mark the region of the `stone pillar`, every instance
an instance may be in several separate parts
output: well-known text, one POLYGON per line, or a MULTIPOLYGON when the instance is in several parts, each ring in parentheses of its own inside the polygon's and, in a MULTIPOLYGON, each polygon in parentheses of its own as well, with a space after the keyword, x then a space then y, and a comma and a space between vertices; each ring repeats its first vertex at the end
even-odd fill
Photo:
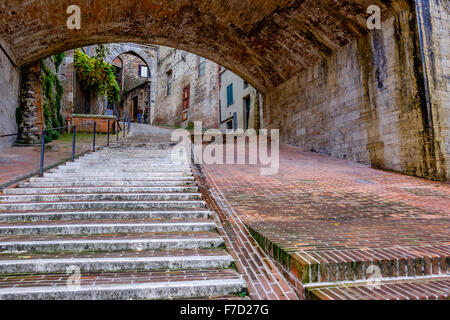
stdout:
POLYGON ((19 132, 18 143, 31 144, 39 143, 41 134, 39 131, 43 130, 44 125, 43 120, 43 114, 41 90, 40 76, 41 74, 41 63, 36 63, 27 67, 22 70, 22 81, 20 97, 20 105, 23 112, 23 120, 19 127, 19 132))
POLYGON ((74 53, 74 49, 66 52, 64 60, 59 70, 58 76, 64 89, 64 91, 61 102, 61 114, 64 120, 68 117, 72 117, 74 102, 74 59, 73 57, 74 53))

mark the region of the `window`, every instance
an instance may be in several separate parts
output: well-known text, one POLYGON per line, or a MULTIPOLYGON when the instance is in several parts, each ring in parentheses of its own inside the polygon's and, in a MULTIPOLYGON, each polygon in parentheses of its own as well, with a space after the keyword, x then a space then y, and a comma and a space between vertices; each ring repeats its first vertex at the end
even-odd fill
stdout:
POLYGON ((171 70, 166 73, 166 84, 167 82, 166 94, 169 95, 171 94, 171 90, 173 78, 172 77, 172 72, 171 70))
POLYGON ((183 110, 185 110, 189 108, 190 104, 190 85, 184 87, 183 92, 183 110))
POLYGON ((139 65, 139 76, 142 78, 148 78, 149 76, 149 71, 148 67, 143 65, 139 65))
POLYGON ((226 129, 228 130, 232 130, 233 128, 233 121, 231 120, 227 122, 226 123, 226 129))
POLYGON ((201 76, 205 75, 206 65, 206 59, 202 57, 199 57, 198 74, 199 77, 203 77, 201 76))
POLYGON ((249 85, 247 81, 244 80, 243 85, 243 89, 249 88, 248 87, 249 85))
POLYGON ((231 84, 227 86, 227 106, 229 106, 233 104, 234 103, 233 90, 233 84, 231 84))

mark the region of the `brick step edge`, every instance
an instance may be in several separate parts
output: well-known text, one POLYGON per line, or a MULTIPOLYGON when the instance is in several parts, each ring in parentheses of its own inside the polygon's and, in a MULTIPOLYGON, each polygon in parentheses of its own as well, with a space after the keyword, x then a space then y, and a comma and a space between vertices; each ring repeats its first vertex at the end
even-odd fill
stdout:
POLYGON ((306 298, 310 300, 420 300, 448 300, 450 297, 450 277, 430 277, 421 279, 405 280, 382 281, 378 283, 374 280, 370 284, 366 282, 348 283, 325 286, 306 288, 306 298))
POLYGON ((264 251, 276 261, 292 285, 301 292, 303 285, 314 284, 364 280, 368 278, 375 270, 379 271, 381 278, 411 278, 425 276, 444 276, 449 275, 448 270, 450 263, 450 246, 438 246, 397 247, 377 249, 366 248, 362 249, 325 250, 312 252, 299 250, 290 251, 266 238, 256 230, 248 226, 249 231, 264 251), (324 261, 323 256, 329 255, 330 260, 324 261), (320 261, 317 255, 323 255, 320 261), (373 271, 368 268, 374 266, 373 271))

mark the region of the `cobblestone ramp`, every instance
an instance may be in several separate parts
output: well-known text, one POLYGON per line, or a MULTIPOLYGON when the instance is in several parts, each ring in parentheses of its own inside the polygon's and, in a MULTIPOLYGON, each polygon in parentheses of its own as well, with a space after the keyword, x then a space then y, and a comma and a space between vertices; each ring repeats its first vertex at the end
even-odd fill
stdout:
POLYGON ((224 241, 219 234, 194 181, 190 165, 173 162, 170 155, 171 151, 170 145, 159 143, 134 145, 123 143, 90 154, 47 173, 41 178, 33 178, 14 189, 6 189, 0 199, 0 299, 151 299, 232 297, 242 292, 247 285, 233 267, 233 260, 224 248, 224 241))

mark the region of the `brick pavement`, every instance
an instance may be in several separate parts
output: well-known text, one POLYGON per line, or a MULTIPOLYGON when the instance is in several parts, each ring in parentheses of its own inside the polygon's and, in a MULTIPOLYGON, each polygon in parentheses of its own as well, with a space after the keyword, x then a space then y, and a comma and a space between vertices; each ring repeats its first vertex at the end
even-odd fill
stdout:
MULTIPOLYGON (((35 146, 26 146, 28 147, 16 146, 0 151, 0 186, 14 181, 21 178, 38 173, 40 163, 41 145, 35 146)), ((54 165, 61 161, 70 159, 72 154, 72 140, 67 138, 66 139, 56 140, 46 145, 45 159, 44 166, 46 167, 54 165)), ((92 147, 91 137, 87 135, 83 135, 82 137, 77 137, 77 144, 76 151, 77 155, 81 154, 90 150, 92 147)), ((106 144, 106 138, 103 134, 96 137, 96 144, 97 146, 106 144)))
POLYGON ((304 297, 304 286, 317 284, 364 280, 368 278, 368 267, 372 264, 380 267, 383 279, 390 279, 398 277, 447 276, 450 252, 450 184, 432 181, 374 169, 364 165, 305 151, 299 148, 282 145, 280 151, 280 172, 273 176, 259 176, 259 165, 204 165, 203 169, 223 196, 227 204, 243 222, 261 246, 274 260, 300 296, 304 297))

